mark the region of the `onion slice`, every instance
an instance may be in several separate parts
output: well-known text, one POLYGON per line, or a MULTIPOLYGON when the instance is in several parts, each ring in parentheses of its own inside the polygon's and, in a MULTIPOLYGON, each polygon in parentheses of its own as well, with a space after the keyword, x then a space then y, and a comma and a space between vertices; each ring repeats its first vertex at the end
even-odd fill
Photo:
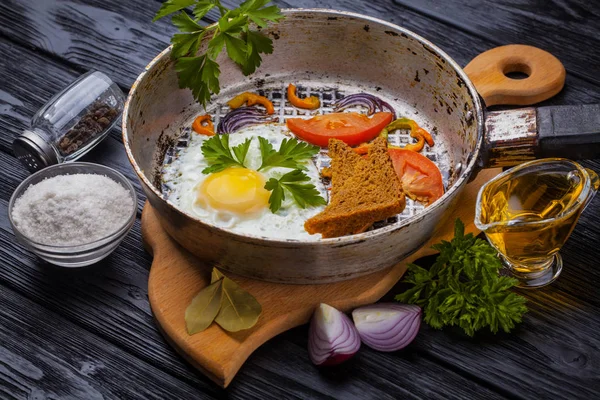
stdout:
POLYGON ((338 112, 350 107, 357 106, 362 106, 368 108, 368 115, 372 115, 376 112, 385 111, 391 112, 393 116, 392 120, 396 120, 396 114, 391 105, 378 97, 367 93, 359 93, 347 96, 341 99, 334 104, 334 111, 338 112))
POLYGON ((262 110, 255 107, 239 107, 229 112, 221 118, 217 127, 217 134, 227 134, 232 133, 246 126, 262 124, 273 121, 273 118, 268 117, 265 111, 262 110))
POLYGON ((310 359, 315 365, 324 366, 336 365, 350 358, 359 350, 361 343, 358 333, 351 320, 347 315, 332 307, 326 304, 321 303, 316 309, 312 318, 309 331, 308 350, 310 359))
POLYGON ((395 351, 403 348, 412 342, 419 330, 421 321, 421 308, 415 305, 400 304, 394 303, 379 303, 355 309, 352 313, 353 320, 361 339, 364 344, 376 350, 387 352, 395 351))

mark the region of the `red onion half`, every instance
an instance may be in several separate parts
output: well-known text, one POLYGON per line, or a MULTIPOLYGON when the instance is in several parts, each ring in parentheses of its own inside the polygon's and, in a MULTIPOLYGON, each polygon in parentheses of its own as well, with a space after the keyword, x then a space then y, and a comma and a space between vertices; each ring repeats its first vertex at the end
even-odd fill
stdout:
POLYGON ((365 93, 360 93, 358 94, 353 94, 345 97, 337 101, 334 105, 334 111, 338 112, 350 107, 357 106, 362 106, 368 108, 368 115, 372 115, 376 112, 385 111, 391 112, 393 116, 392 120, 396 120, 396 113, 390 104, 373 95, 365 93))
POLYGON ((411 305, 392 303, 381 303, 358 308, 351 313, 357 330, 363 343, 376 350, 388 352, 395 351, 403 348, 413 341, 419 330, 421 321, 421 308, 415 305, 411 305))
POLYGON ((326 304, 321 303, 314 312, 309 331, 308 350, 311 361, 316 365, 323 366, 336 365, 350 358, 359 350, 361 343, 358 333, 351 320, 347 315, 332 307, 326 304))
POLYGON ((217 134, 227 134, 232 133, 246 126, 262 124, 273 121, 273 118, 268 117, 265 111, 262 110, 255 107, 240 107, 229 112, 221 118, 217 127, 217 134))

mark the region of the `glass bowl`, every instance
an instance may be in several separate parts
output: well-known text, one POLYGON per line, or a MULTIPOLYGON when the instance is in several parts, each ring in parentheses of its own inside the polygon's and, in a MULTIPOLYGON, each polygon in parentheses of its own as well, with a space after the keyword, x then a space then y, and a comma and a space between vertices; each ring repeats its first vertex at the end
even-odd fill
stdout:
POLYGON ((16 189, 12 195, 8 207, 9 220, 13 231, 18 241, 39 257, 53 264, 65 267, 80 267, 89 265, 97 262, 109 255, 116 248, 129 232, 135 221, 137 210, 137 198, 135 190, 128 179, 117 171, 103 165, 81 162, 61 164, 48 167, 37 172, 25 179, 16 189), (133 206, 127 219, 116 231, 105 237, 85 244, 63 246, 49 245, 36 242, 24 235, 16 226, 11 215, 15 201, 32 185, 52 177, 71 174, 90 174, 103 175, 117 182, 129 192, 133 200, 133 206))

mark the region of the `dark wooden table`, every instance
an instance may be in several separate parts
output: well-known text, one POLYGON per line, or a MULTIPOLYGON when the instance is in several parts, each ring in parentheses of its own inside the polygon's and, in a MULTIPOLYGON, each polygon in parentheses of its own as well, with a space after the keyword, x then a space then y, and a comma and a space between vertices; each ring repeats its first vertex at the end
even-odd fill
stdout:
MULTIPOLYGON (((28 174, 12 156, 11 144, 38 108, 56 92, 90 68, 106 71, 126 92, 145 64, 166 46, 174 29, 167 20, 150 23, 160 0, 3 0, 0 4, 0 284, 0 398, 19 399, 180 399, 225 397, 266 399, 303 398, 383 399, 388 398, 545 398, 592 399, 600 397, 600 200, 592 201, 562 252, 565 262, 563 274, 555 284, 543 290, 525 293, 530 311, 514 334, 482 334, 471 339, 454 330, 436 331, 424 326, 415 342, 403 351, 382 354, 364 347, 352 362, 327 371, 316 370, 307 358, 307 326, 296 328, 271 340, 251 356, 228 390, 222 390, 186 363, 165 343, 154 323, 147 299, 147 278, 152 259, 142 248, 139 219, 127 239, 111 256, 94 266, 78 270, 61 269, 45 264, 16 243, 8 222, 7 205, 11 193, 28 174)), ((312 1, 276 1, 282 7, 315 7, 344 9, 378 17, 414 31, 437 44, 463 65, 477 54, 500 44, 521 43, 538 46, 555 54, 566 66, 568 75, 565 89, 545 105, 600 103, 600 2, 583 0, 404 0, 392 1, 316 0, 312 1)), ((138 190, 140 211, 145 200, 123 149, 118 128, 84 160, 112 166, 131 178, 138 190)), ((584 162, 585 166, 600 171, 600 154, 597 160, 584 162)), ((212 13, 205 22, 215 20, 212 13)))

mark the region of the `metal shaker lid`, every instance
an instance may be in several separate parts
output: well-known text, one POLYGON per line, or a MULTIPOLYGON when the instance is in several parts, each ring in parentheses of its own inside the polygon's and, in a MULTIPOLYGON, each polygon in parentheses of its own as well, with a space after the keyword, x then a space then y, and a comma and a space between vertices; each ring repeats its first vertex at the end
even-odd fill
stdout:
POLYGON ((45 141, 32 130, 24 130, 22 134, 13 141, 12 147, 15 157, 20 160, 23 165, 31 172, 37 171, 51 165, 58 164, 59 161, 56 153, 52 146, 45 141))

